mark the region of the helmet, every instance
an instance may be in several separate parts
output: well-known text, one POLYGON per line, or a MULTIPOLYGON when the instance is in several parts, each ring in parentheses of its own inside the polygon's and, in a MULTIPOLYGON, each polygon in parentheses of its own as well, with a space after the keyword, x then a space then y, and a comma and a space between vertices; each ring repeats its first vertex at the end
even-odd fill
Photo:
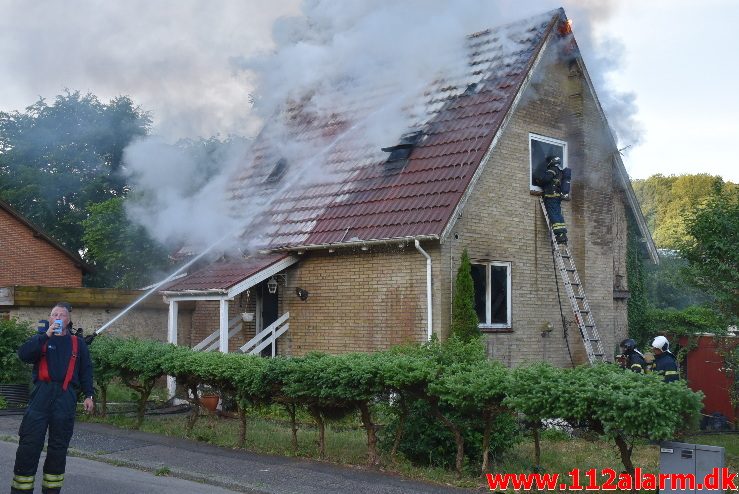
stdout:
POLYGON ((636 343, 634 339, 629 338, 624 340, 620 343, 620 347, 622 348, 624 352, 629 352, 633 351, 636 347, 636 343))
POLYGON ((666 337, 660 335, 656 337, 653 341, 651 345, 653 349, 654 348, 659 349, 663 351, 669 351, 669 342, 666 337))
POLYGON ((555 166, 559 168, 560 170, 564 168, 564 165, 561 159, 557 156, 550 156, 546 159, 547 163, 547 167, 551 166, 555 166))

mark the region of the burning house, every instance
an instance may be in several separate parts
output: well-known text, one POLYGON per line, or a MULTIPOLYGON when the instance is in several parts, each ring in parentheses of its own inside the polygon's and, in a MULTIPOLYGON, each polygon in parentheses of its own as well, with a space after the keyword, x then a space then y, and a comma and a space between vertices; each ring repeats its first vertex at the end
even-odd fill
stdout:
POLYGON ((559 11, 468 36, 465 72, 444 74, 429 83, 416 104, 404 105, 413 116, 407 128, 382 146, 370 145, 354 127, 359 118, 393 97, 392 88, 384 88, 328 115, 311 113, 310 105, 294 104, 279 117, 294 142, 312 143, 318 151, 309 159, 320 163, 322 172, 309 178, 294 171, 295 158, 269 144, 269 122, 230 188, 235 211, 246 201, 261 201, 261 253, 214 263, 173 282, 161 291, 170 308, 168 340, 200 349, 298 356, 314 350, 327 352, 374 351, 405 342, 422 342, 435 335, 444 340, 450 325, 454 279, 465 248, 472 259, 476 309, 490 357, 512 365, 530 361, 546 361, 563 367, 586 360, 578 327, 573 322, 563 294, 560 299, 550 240, 533 176, 545 157, 556 155, 572 172, 571 200, 563 202, 571 249, 607 354, 627 332, 626 248, 629 224, 642 240, 643 254, 657 261, 657 255, 612 135, 565 15, 559 11), (191 331, 177 325, 184 312, 189 315, 191 331))

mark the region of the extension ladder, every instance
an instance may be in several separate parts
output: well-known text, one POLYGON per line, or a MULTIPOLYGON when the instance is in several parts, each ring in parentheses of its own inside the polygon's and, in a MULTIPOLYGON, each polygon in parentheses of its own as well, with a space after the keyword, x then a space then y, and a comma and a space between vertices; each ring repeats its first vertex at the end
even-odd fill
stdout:
POLYGON ((602 343, 583 287, 573 258, 567 244, 557 242, 555 234, 552 230, 550 221, 542 196, 539 199, 550 236, 557 267, 559 271, 577 323, 582 337, 589 361, 591 365, 597 362, 603 362, 605 354, 602 343))

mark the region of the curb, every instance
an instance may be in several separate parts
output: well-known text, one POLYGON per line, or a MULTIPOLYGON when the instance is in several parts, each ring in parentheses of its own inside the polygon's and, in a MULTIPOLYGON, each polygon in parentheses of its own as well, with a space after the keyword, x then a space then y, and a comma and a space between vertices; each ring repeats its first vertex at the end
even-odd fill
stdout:
MULTIPOLYGON (((163 468, 167 468, 169 473, 161 476, 166 476, 232 490, 249 494, 271 494, 270 491, 261 490, 249 485, 198 474, 162 465, 153 466, 145 463, 136 462, 128 460, 121 460, 80 450, 69 448, 68 452, 68 456, 75 457, 105 463, 113 466, 129 468, 149 473, 156 476, 158 471, 163 468)), ((0 435, 0 441, 17 444, 19 440, 17 436, 0 435)), ((42 451, 46 451, 45 445, 42 451)))

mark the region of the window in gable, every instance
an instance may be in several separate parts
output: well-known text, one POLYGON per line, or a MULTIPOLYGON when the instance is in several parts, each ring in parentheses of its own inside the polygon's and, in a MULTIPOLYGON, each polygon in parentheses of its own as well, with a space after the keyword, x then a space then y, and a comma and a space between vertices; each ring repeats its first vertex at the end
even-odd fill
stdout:
POLYGON ((548 159, 555 156, 560 158, 565 167, 568 167, 567 156, 567 142, 531 133, 529 135, 530 159, 530 191, 542 192, 542 188, 536 185, 537 176, 541 176, 545 172, 548 159))
POLYGON ((472 273, 475 295, 475 310, 477 314, 480 328, 484 329, 511 328, 511 262, 476 262, 472 264, 472 273))

